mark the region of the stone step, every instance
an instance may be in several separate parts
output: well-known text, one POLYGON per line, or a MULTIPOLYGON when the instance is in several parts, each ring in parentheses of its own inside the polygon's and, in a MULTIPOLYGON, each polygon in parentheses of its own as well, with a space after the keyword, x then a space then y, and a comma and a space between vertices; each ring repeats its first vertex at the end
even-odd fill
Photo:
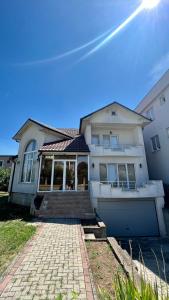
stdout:
POLYGON ((63 192, 49 193, 45 193, 43 199, 40 209, 35 211, 35 214, 42 217, 42 216, 49 217, 67 217, 83 219, 88 219, 95 218, 95 216, 90 200, 89 193, 88 191, 86 192, 63 192))
POLYGON ((66 199, 68 198, 54 198, 56 199, 45 198, 44 201, 47 201, 51 203, 62 202, 69 202, 67 203, 76 202, 84 202, 82 203, 90 202, 90 199, 80 198, 76 199, 78 198, 66 199))
POLYGON ((44 217, 49 218, 69 218, 84 219, 91 219, 95 218, 95 215, 93 214, 61 214, 63 215, 59 214, 60 215, 54 214, 46 214, 48 213, 44 214, 38 213, 36 215, 40 218, 46 218, 44 217))
POLYGON ((70 197, 63 196, 60 196, 56 197, 44 197, 45 200, 52 200, 50 201, 55 200, 59 199, 57 200, 66 199, 69 201, 69 200, 78 199, 82 199, 87 200, 91 198, 89 197, 84 197, 78 196, 80 197, 76 196, 78 197, 73 196, 73 197, 68 196, 70 197))

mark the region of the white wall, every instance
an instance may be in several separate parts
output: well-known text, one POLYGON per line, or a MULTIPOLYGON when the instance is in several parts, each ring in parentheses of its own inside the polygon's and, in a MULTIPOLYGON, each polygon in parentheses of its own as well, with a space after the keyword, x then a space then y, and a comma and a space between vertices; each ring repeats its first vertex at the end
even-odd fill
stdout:
POLYGON ((112 107, 99 112, 84 121, 84 125, 82 125, 82 132, 84 132, 87 143, 91 143, 91 134, 99 134, 100 138, 100 143, 102 143, 102 138, 103 134, 109 134, 111 129, 113 135, 119 135, 119 143, 122 144, 140 145, 143 147, 142 156, 132 155, 132 150, 128 156, 125 152, 121 152, 120 156, 117 156, 116 152, 109 151, 113 154, 111 156, 105 155, 97 156, 96 151, 91 152, 90 156, 90 180, 100 180, 99 167, 99 163, 134 163, 135 167, 136 179, 138 185, 142 185, 149 180, 148 174, 147 165, 144 147, 143 133, 142 131, 143 121, 142 117, 116 105, 112 105, 112 107), (112 116, 112 111, 116 111, 117 116, 112 116), (95 167, 93 168, 91 163, 94 163, 95 167), (140 169, 140 163, 143 166, 140 169))
POLYGON ((165 183, 169 184, 169 138, 167 134, 167 129, 169 126, 169 70, 168 72, 146 97, 143 99, 142 103, 138 106, 137 111, 144 114, 153 106, 154 115, 155 119, 150 124, 145 127, 143 132, 144 136, 146 151, 148 165, 149 171, 150 179, 162 179, 165 183), (156 135, 158 133, 161 147, 160 151, 154 152, 152 151, 151 142, 151 138, 156 135), (165 96, 166 102, 161 105, 160 100, 161 95, 165 96))
POLYGON ((37 143, 37 149, 40 149, 43 144, 47 142, 55 141, 60 139, 56 133, 52 134, 46 130, 42 130, 42 127, 38 126, 39 125, 32 124, 24 133, 21 140, 19 144, 18 159, 16 164, 15 173, 13 184, 12 192, 17 193, 28 193, 32 194, 36 193, 37 189, 38 179, 39 164, 39 160, 36 161, 35 172, 35 182, 31 183, 25 183, 21 182, 21 177, 23 162, 23 158, 25 149, 28 143, 33 139, 35 139, 37 143))

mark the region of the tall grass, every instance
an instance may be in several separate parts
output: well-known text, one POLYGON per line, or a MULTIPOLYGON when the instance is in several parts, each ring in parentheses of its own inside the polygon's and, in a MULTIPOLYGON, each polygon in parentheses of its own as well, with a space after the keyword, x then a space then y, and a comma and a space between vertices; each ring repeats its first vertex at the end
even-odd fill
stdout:
POLYGON ((153 287, 148 283, 147 283, 143 280, 142 280, 140 285, 140 289, 136 288, 136 287, 133 280, 123 274, 119 272, 118 271, 114 277, 113 287, 115 293, 115 297, 113 296, 105 290, 101 289, 99 289, 99 299, 102 300, 114 300, 112 299, 119 300, 169 300, 169 297, 164 295, 159 294, 158 291, 157 287, 153 287))

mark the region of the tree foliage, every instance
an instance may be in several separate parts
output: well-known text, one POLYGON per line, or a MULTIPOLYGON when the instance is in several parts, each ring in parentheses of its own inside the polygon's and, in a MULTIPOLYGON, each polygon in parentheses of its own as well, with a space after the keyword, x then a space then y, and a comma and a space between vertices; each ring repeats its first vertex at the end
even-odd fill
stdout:
POLYGON ((9 182, 10 176, 10 169, 0 168, 0 191, 7 191, 8 189, 9 182))

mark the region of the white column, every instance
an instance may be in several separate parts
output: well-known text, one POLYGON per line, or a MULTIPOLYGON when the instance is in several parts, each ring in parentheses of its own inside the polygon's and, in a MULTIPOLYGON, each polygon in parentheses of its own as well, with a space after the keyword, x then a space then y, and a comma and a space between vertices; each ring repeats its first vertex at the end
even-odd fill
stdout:
POLYGON ((52 166, 51 179, 51 184, 50 191, 53 191, 53 184, 54 170, 54 164, 55 162, 53 157, 52 162, 52 166))
POLYGON ((90 180, 90 156, 88 154, 88 183, 90 180))
POLYGON ((75 168, 75 188, 76 192, 78 188, 78 184, 77 171, 77 156, 76 154, 75 168))
POLYGON ((86 142, 89 146, 91 143, 91 124, 88 124, 86 127, 84 135, 85 137, 86 142))
POLYGON ((42 159, 42 155, 40 155, 39 169, 38 174, 38 182, 37 191, 39 191, 40 177, 41 169, 42 159))
POLYGON ((158 197, 155 199, 156 207, 158 222, 159 226, 160 236, 166 236, 166 229, 165 225, 163 212, 164 204, 164 198, 162 197, 158 197))
POLYGON ((144 145, 143 133, 142 128, 141 126, 136 126, 134 130, 135 144, 140 145, 144 145))

